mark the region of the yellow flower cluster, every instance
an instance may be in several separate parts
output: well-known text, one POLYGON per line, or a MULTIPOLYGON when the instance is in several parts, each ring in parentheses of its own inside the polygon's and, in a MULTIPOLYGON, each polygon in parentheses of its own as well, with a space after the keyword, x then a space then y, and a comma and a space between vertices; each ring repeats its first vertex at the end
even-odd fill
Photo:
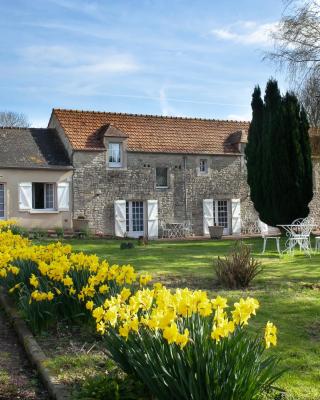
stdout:
POLYGON ((3 231, 10 230, 13 226, 17 225, 17 221, 13 219, 9 220, 0 220, 0 232, 3 231))
MULTIPOLYGON (((14 235, 10 230, 0 230, 0 282, 6 280, 15 284, 8 291, 12 292, 22 287, 20 280, 20 268, 23 268, 23 261, 30 261, 34 263, 34 270, 30 275, 27 281, 23 283, 31 289, 29 303, 33 302, 50 301, 60 295, 71 297, 81 302, 86 302, 96 296, 105 298, 110 292, 114 294, 119 292, 126 285, 131 286, 136 283, 143 287, 151 280, 151 276, 147 274, 138 277, 132 265, 109 265, 107 261, 102 261, 95 255, 89 255, 81 252, 77 253, 73 252, 70 245, 63 245, 59 242, 46 245, 33 245, 31 241, 18 235, 14 235)), ((11 226, 1 223, 3 227, 11 226)))
POLYGON ((54 295, 51 291, 47 292, 41 292, 37 290, 36 290, 32 292, 30 301, 28 302, 31 303, 31 299, 32 299, 38 302, 45 301, 52 301, 54 297, 54 295))
POLYGON ((265 330, 265 338, 266 346, 268 349, 272 345, 276 346, 277 342, 277 329, 275 325, 272 322, 268 321, 265 330))
MULTIPOLYGON (((233 333, 237 326, 241 328, 247 324, 251 316, 256 314, 259 304, 257 300, 253 298, 242 299, 234 304, 234 308, 229 314, 225 311, 228 307, 227 299, 219 296, 213 299, 209 298, 206 292, 198 290, 194 291, 187 289, 177 289, 173 292, 159 284, 155 284, 152 290, 145 288, 132 294, 127 289, 123 289, 121 293, 106 300, 103 305, 95 308, 92 302, 87 302, 87 308, 91 310, 96 323, 97 331, 103 334, 111 327, 117 329, 119 335, 128 340, 129 332, 137 332, 141 329, 147 329, 157 333, 161 333, 163 338, 170 344, 174 343, 183 348, 191 339, 189 326, 192 319, 209 321, 212 339, 217 342, 233 333)), ((270 343, 276 345, 275 341, 270 340, 269 332, 266 341, 266 347, 270 343)))

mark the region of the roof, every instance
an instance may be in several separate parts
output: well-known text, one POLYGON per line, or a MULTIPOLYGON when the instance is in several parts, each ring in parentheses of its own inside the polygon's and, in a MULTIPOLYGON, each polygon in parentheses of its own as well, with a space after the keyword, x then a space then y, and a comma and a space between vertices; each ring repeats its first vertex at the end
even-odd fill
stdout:
MULTIPOLYGON (((58 120, 74 150, 104 150, 103 137, 107 125, 111 125, 129 137, 127 148, 130 151, 144 152, 198 154, 217 154, 240 153, 237 144, 229 142, 229 137, 236 132, 248 130, 249 122, 207 119, 171 117, 104 112, 85 111, 54 109, 52 113, 58 120)), ((242 132, 239 137, 243 136, 242 132)))
POLYGON ((9 168, 50 168, 67 169, 71 168, 71 164, 65 149, 56 131, 53 129, 19 128, 0 128, 0 167, 9 168))

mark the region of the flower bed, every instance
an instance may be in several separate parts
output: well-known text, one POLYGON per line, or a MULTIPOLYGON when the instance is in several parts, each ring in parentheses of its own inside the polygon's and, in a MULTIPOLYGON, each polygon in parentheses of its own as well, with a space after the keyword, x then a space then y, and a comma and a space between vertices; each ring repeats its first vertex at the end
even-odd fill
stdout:
POLYGON ((106 298, 119 293, 123 290, 132 290, 136 287, 147 284, 150 279, 149 275, 138 276, 131 265, 109 265, 107 261, 101 260, 95 255, 87 255, 83 253, 74 253, 70 245, 63 245, 59 242, 43 246, 34 245, 29 240, 11 232, 12 222, 7 221, 0 224, 0 283, 8 292, 14 296, 19 308, 34 332, 39 331, 51 324, 55 323, 59 320, 90 320, 90 312, 94 305, 103 304, 106 298))
POLYGON ((277 369, 278 359, 265 353, 266 349, 277 343, 277 328, 268 321, 263 335, 254 336, 245 328, 260 306, 258 301, 252 298, 240 299, 230 311, 226 299, 221 297, 209 298, 206 292, 181 289, 172 291, 158 284, 146 288, 151 278, 148 274, 138 276, 132 266, 109 265, 106 260, 99 260, 98 256, 72 252, 71 246, 58 243, 41 246, 34 245, 28 240, 11 232, 12 227, 9 222, 0 224, 0 282, 14 297, 24 316, 34 331, 38 331, 61 320, 95 322, 97 330, 105 340, 105 346, 112 357, 125 372, 138 377, 158 400, 177 399, 253 400, 263 393, 273 389, 273 385, 282 373, 277 369))

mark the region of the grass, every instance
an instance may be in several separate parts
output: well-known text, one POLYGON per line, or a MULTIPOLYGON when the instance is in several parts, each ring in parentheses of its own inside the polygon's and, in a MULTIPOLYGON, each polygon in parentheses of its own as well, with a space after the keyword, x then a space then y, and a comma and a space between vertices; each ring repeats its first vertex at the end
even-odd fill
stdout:
MULTIPOLYGON (((246 295, 254 296, 260 301, 261 307, 253 325, 261 332, 267 320, 272 320, 279 328, 279 345, 271 351, 280 356, 282 360, 282 366, 290 369, 278 384, 287 390, 287 399, 294 400, 319 400, 320 394, 320 253, 309 257, 299 254, 292 256, 287 255, 279 257, 274 247, 263 255, 261 254, 262 244, 261 238, 246 240, 252 247, 253 255, 257 257, 263 262, 264 270, 261 276, 257 277, 249 291, 228 291, 215 287, 214 280, 213 261, 216 257, 226 255, 233 241, 202 241, 152 242, 146 246, 137 246, 133 249, 120 250, 120 241, 112 240, 69 240, 74 249, 96 254, 112 263, 123 264, 131 264, 139 271, 147 271, 153 274, 155 278, 173 286, 188 287, 210 290, 214 294, 224 294, 232 301, 246 295)), ((284 239, 280 245, 284 247, 284 239)))

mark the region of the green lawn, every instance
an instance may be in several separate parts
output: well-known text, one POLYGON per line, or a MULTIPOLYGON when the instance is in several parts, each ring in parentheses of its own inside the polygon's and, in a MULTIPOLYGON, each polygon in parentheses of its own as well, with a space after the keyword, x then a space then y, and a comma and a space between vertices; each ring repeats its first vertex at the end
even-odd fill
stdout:
POLYGON ((255 281, 248 292, 221 290, 215 286, 212 263, 215 258, 226 254, 233 241, 215 241, 152 242, 143 248, 138 246, 130 250, 120 250, 120 241, 112 240, 69 240, 75 250, 86 251, 107 259, 109 263, 126 264, 132 264, 138 271, 147 271, 168 285, 205 289, 228 296, 232 301, 240 296, 250 295, 256 297, 261 302, 261 307, 253 325, 262 331, 264 323, 268 320, 272 320, 279 328, 279 345, 273 351, 282 358, 282 366, 290 369, 281 380, 280 385, 288 391, 288 400, 319 400, 320 396, 320 253, 310 258, 301 254, 279 257, 272 245, 272 250, 261 256, 262 239, 252 239, 245 242, 252 245, 253 255, 260 258, 264 266, 264 271, 255 281))

